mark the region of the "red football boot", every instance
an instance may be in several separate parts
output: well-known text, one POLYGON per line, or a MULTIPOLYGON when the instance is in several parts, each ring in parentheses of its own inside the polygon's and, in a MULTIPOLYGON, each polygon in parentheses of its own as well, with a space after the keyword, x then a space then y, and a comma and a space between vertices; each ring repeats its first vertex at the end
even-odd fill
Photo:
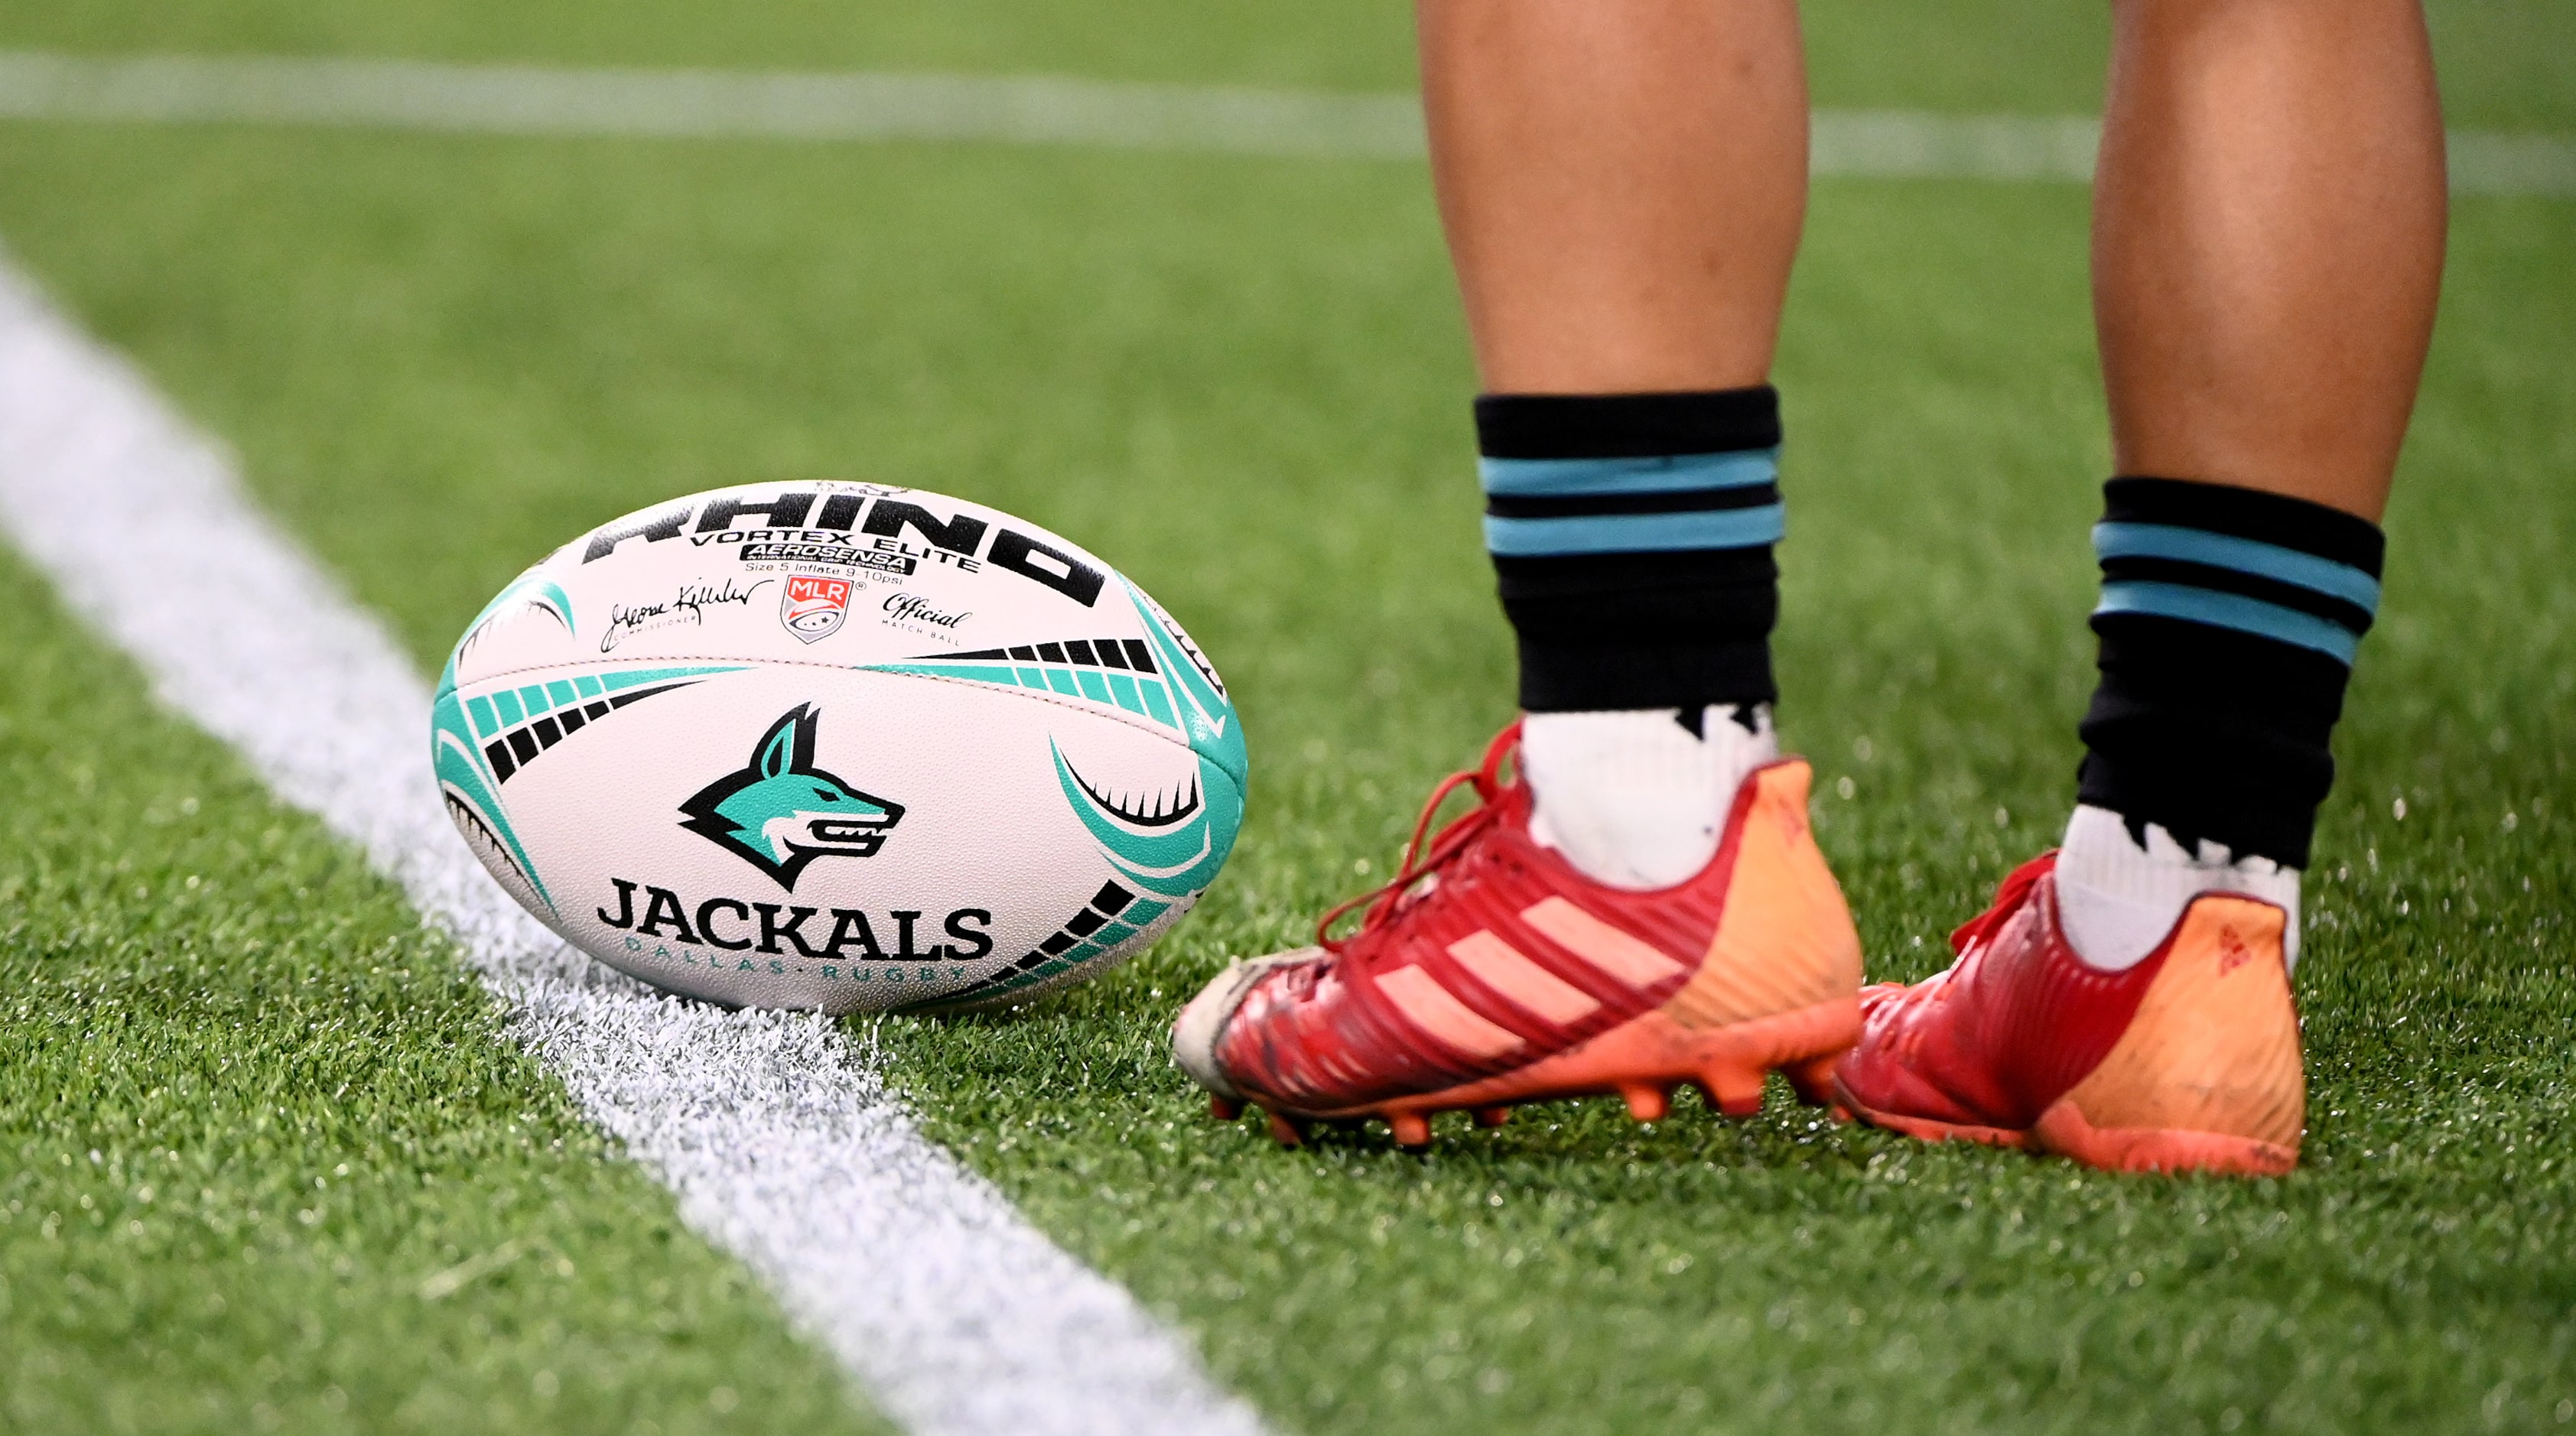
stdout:
POLYGON ((1949 970, 1917 984, 1877 984, 1864 991, 1865 1034, 1837 1070, 1836 1105, 1875 1125, 1932 1140, 1958 1138, 2060 1154, 2105 1169, 2278 1175, 2296 1165, 2305 1095, 2298 1027, 2284 957, 2285 912, 2275 905, 2228 892, 2195 897, 2159 948, 2126 971, 2106 972, 2080 962, 2059 930, 2052 851, 2024 865, 2004 880, 1993 907, 1952 935, 1959 959, 1949 970))
POLYGON ((1662 1118, 1676 1086, 1690 1082, 1730 1116, 1758 1111, 1767 1071, 1782 1070, 1808 1101, 1826 1101, 1833 1065, 1858 1034, 1859 945, 1850 915, 1806 823, 1809 767, 1796 759, 1767 764, 1742 782, 1712 861, 1696 876, 1669 888, 1637 893, 1596 884, 1529 836, 1530 789, 1501 775, 1518 737, 1516 726, 1495 739, 1479 772, 1456 774, 1433 795, 1396 879, 1319 923, 1319 946, 1233 964, 1185 1007, 1174 1028, 1175 1055, 1229 1119, 1248 1101, 1269 1111, 1273 1133, 1293 1145, 1310 1120, 1385 1119, 1402 1146, 1427 1145, 1430 1115, 1462 1108, 1492 1126, 1517 1102, 1618 1093, 1638 1121, 1662 1118), (1424 840, 1445 797, 1469 784, 1482 804, 1424 840), (1365 903, 1361 925, 1347 937, 1330 936, 1333 921, 1365 903))

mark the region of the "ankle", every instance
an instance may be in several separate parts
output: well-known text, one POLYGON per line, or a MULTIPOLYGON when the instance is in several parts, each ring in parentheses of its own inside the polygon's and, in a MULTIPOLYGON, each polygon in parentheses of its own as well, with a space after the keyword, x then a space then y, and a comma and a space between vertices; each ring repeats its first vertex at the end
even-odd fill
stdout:
POLYGON ((1534 797, 1531 835, 1592 880, 1608 886, 1640 891, 1672 886, 1700 872, 1714 855, 1738 788, 1749 773, 1778 756, 1768 705, 1711 705, 1703 708, 1532 713, 1523 720, 1520 764, 1534 797))

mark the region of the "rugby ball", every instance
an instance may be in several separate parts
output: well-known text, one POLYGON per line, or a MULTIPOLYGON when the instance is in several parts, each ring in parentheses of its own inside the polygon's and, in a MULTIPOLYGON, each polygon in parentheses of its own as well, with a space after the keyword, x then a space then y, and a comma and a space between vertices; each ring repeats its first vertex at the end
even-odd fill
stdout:
POLYGON ((1243 813, 1248 751, 1224 682, 1177 622, 1109 565, 1058 535, 988 507, 919 490, 812 481, 717 489, 625 516, 584 534, 514 580, 470 623, 443 670, 431 717, 435 774, 452 818, 486 868, 520 904, 582 951, 660 988, 731 1004, 844 1011, 1007 1004, 1102 971, 1150 943, 1189 910, 1227 860, 1243 813))

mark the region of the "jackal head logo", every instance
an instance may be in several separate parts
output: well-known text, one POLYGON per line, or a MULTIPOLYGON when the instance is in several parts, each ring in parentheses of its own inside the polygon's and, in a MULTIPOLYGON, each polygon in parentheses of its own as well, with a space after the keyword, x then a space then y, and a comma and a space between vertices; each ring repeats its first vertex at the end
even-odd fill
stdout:
POLYGON ((902 805, 867 794, 813 765, 819 713, 801 704, 780 717, 756 743, 748 765, 717 780, 682 803, 683 825, 745 859, 791 891, 806 865, 825 856, 868 857, 876 853, 904 812, 902 805))

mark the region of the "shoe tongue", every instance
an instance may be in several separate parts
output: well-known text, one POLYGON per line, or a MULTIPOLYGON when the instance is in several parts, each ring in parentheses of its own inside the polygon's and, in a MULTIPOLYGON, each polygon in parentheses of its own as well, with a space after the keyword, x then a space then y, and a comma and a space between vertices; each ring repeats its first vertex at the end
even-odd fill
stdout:
POLYGON ((2056 852, 2051 850, 2020 865, 2002 880, 1991 906, 1953 931, 1949 940, 1954 953, 1964 955, 1971 945, 1985 938, 1998 929, 2026 904, 2033 889, 2055 869, 2056 852))

